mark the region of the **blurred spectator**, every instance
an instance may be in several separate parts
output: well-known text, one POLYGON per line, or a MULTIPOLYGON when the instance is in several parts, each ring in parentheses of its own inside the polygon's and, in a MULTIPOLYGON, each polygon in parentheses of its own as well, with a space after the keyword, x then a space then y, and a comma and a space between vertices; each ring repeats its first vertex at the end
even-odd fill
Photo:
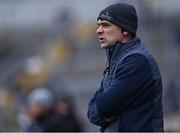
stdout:
POLYGON ((19 121, 22 131, 31 132, 74 132, 74 131, 78 132, 82 131, 82 127, 79 122, 75 114, 74 109, 74 103, 72 102, 72 98, 67 94, 58 96, 58 97, 61 97, 56 99, 54 98, 58 95, 53 93, 47 88, 40 87, 42 88, 34 88, 30 94, 28 96, 28 102, 26 108, 26 109, 19 117, 19 121))
POLYGON ((27 108, 28 98, 27 98, 29 94, 30 90, 29 88, 28 88, 24 85, 20 83, 17 83, 14 87, 14 100, 17 111, 17 120, 20 130, 25 131, 23 130, 27 127, 25 126, 30 124, 28 123, 30 122, 28 118, 26 117, 25 113, 27 109, 25 108, 27 108))
POLYGON ((163 103, 167 105, 164 105, 166 113, 171 114, 178 113, 180 110, 180 103, 179 99, 180 93, 179 87, 180 87, 179 77, 178 79, 179 75, 176 75, 173 79, 173 76, 169 81, 169 83, 167 87, 167 91, 166 91, 164 100, 166 101, 163 103))
POLYGON ((174 19, 176 20, 172 19, 173 21, 172 25, 174 25, 170 28, 173 28, 173 31, 172 31, 175 42, 177 45, 179 49, 180 43, 180 28, 179 21, 180 23, 180 18, 175 17, 177 18, 174 19))
POLYGON ((28 97, 28 106, 26 112, 26 113, 23 120, 26 120, 26 124, 24 128, 24 131, 28 131, 32 132, 35 131, 42 132, 53 131, 54 129, 53 122, 54 124, 54 119, 52 110, 53 100, 53 96, 49 90, 45 88, 37 88, 33 90, 28 97))
POLYGON ((67 96, 63 96, 65 97, 58 98, 56 104, 54 108, 56 114, 57 122, 57 131, 68 132, 81 132, 82 130, 82 126, 79 122, 76 116, 74 107, 74 103, 73 103, 71 98, 67 96))

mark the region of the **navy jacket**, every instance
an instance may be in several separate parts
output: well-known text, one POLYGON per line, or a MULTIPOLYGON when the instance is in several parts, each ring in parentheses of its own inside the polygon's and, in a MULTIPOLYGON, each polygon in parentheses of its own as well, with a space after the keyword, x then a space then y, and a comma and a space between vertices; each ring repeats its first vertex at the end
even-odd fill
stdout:
POLYGON ((90 101, 88 109, 88 117, 90 122, 101 127, 101 131, 107 131, 111 132, 116 131, 116 132, 121 131, 152 131, 159 132, 164 131, 163 128, 164 122, 163 122, 162 99, 162 82, 159 70, 155 60, 146 48, 141 44, 140 39, 135 38, 127 44, 117 43, 114 49, 107 50, 108 60, 108 66, 105 70, 100 89, 96 92, 94 96, 90 101))

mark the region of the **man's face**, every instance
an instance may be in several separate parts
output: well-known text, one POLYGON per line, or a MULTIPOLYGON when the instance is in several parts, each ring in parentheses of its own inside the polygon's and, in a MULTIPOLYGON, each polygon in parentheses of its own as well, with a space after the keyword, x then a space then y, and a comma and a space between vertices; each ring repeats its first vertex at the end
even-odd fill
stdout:
POLYGON ((122 32, 120 28, 113 24, 105 20, 103 20, 99 19, 97 23, 99 27, 98 26, 97 32, 96 30, 99 39, 100 45, 100 47, 104 49, 113 47, 116 43, 118 41, 120 41, 121 42, 123 38, 122 32))

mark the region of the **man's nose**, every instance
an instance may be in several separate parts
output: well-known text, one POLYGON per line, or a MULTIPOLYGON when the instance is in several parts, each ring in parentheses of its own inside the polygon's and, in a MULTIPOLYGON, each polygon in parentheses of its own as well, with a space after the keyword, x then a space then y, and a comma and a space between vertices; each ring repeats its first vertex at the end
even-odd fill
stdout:
POLYGON ((103 29, 100 25, 96 31, 97 34, 102 34, 103 33, 103 29))

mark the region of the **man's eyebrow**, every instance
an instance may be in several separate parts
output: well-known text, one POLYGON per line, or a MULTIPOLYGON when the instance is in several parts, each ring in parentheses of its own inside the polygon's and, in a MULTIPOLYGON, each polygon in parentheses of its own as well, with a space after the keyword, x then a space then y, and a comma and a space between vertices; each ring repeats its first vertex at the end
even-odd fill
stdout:
POLYGON ((110 23, 108 22, 97 22, 98 25, 105 24, 109 24, 110 26, 110 23))

